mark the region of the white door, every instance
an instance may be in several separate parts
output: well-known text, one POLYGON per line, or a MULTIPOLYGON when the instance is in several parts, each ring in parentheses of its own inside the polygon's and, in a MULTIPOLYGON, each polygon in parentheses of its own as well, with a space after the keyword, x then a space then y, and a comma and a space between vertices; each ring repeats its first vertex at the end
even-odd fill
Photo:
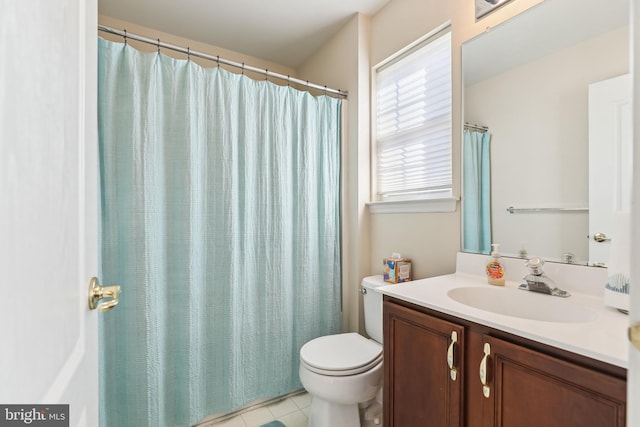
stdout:
POLYGON ((590 263, 608 264, 611 245, 616 238, 619 214, 628 214, 631 204, 631 190, 633 163, 632 137, 631 78, 629 74, 621 76, 589 85, 589 257, 590 263))
MULTIPOLYGON (((635 107, 633 111, 633 119, 634 129, 633 134, 634 154, 633 189, 632 222, 631 257, 631 282, 634 286, 631 292, 630 323, 635 324, 640 322, 640 272, 640 225, 640 45, 637 35, 640 30, 640 0, 631 0, 631 34, 637 36, 631 37, 632 62, 631 66, 633 83, 633 102, 635 107)), ((640 426, 640 406, 636 403, 640 401, 640 349, 630 346, 628 377, 628 414, 627 425, 631 427, 640 426)))
MULTIPOLYGON (((0 329, 0 404, 44 405, 69 404, 70 426, 98 426, 97 331, 97 311, 88 311, 87 304, 89 279, 98 274, 96 233, 97 215, 96 52, 97 0, 0 0, 0 329)), ((0 410, 0 425, 8 415, 0 410)))

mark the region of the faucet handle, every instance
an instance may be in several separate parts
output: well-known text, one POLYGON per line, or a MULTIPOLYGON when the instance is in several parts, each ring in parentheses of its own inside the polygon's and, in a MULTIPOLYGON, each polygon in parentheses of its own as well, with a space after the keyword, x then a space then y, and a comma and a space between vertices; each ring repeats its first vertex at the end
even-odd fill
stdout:
POLYGON ((551 288, 544 284, 532 281, 528 281, 530 282, 520 284, 517 289, 523 290, 541 293, 550 295, 564 298, 572 296, 570 292, 557 288, 558 287, 551 288))
POLYGON ((525 264, 525 266, 529 268, 531 274, 536 275, 542 275, 543 273, 542 266, 544 265, 544 261, 541 258, 537 257, 531 257, 525 264))

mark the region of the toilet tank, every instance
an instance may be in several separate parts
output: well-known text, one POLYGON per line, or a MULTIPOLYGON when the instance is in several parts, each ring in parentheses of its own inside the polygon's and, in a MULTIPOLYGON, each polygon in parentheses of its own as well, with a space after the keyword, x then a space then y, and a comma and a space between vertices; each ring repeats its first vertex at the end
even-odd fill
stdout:
POLYGON ((377 288, 389 284, 384 281, 382 276, 374 276, 366 277, 361 281, 362 288, 365 325, 366 332, 371 338, 379 343, 383 343, 383 294, 377 288))

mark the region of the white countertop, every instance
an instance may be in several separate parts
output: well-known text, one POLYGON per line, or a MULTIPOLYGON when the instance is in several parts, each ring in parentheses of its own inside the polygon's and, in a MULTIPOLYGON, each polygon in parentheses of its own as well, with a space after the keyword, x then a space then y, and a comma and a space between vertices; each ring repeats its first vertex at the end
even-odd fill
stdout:
POLYGON ((604 305, 602 296, 578 292, 572 289, 570 298, 562 298, 514 289, 521 283, 509 279, 504 287, 488 285, 484 276, 461 273, 454 274, 417 280, 400 284, 389 284, 378 288, 383 294, 441 312, 565 350, 627 369, 629 348, 627 337, 628 317, 614 309, 604 305), (479 309, 456 301, 447 295, 450 290, 461 287, 486 287, 506 291, 528 293, 533 298, 546 298, 554 300, 553 304, 577 304, 590 310, 595 314, 594 319, 582 322, 556 322, 535 320, 499 314, 479 309))

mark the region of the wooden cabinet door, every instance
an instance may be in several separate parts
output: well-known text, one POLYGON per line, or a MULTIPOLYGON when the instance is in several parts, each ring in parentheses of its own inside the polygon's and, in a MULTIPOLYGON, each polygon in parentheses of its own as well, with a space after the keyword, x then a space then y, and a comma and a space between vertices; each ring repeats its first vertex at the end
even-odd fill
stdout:
POLYGON ((469 333, 466 345, 475 347, 469 350, 467 367, 468 384, 466 408, 468 419, 467 426, 500 427, 621 427, 625 425, 626 399, 626 381, 520 346, 490 336, 469 333), (485 355, 485 344, 489 345, 486 365, 488 397, 484 395, 479 374, 481 362, 485 355), (475 378, 469 377, 474 364, 475 378))
POLYGON ((462 426, 461 400, 463 383, 462 367, 464 360, 464 327, 390 302, 384 302, 384 427, 435 427, 462 426), (454 369, 449 367, 449 358, 454 369))

